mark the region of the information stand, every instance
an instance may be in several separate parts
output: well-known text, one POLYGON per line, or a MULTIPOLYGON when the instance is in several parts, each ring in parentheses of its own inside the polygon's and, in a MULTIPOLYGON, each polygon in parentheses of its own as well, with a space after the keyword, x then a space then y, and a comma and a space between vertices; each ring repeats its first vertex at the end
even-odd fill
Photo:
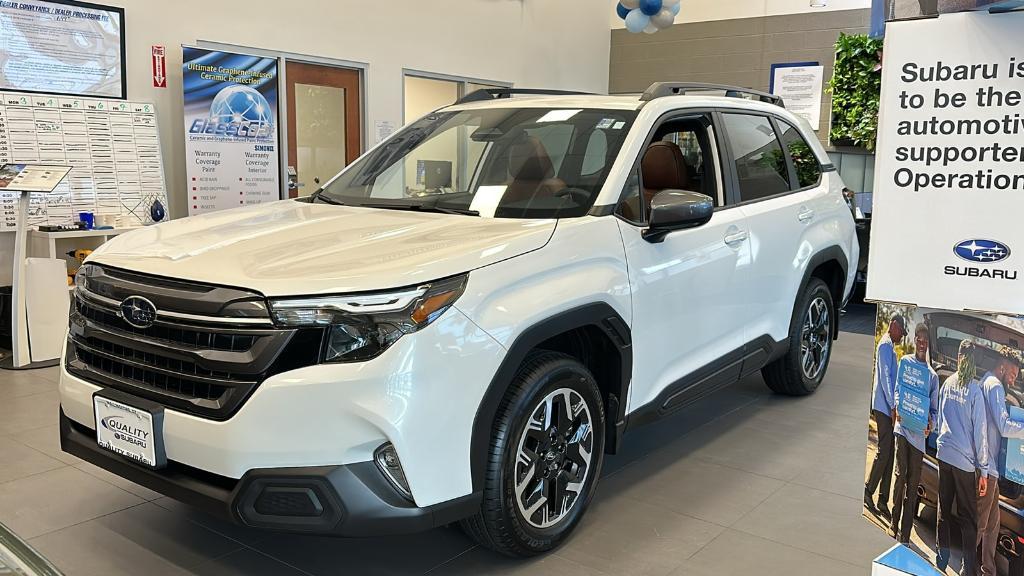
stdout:
POLYGON ((52 366, 58 362, 59 358, 32 358, 26 300, 26 269, 27 223, 31 193, 51 193, 70 171, 72 167, 19 164, 5 164, 0 167, 0 190, 19 193, 17 209, 17 223, 13 267, 12 306, 12 355, 0 361, 0 368, 9 369, 28 369, 52 366))

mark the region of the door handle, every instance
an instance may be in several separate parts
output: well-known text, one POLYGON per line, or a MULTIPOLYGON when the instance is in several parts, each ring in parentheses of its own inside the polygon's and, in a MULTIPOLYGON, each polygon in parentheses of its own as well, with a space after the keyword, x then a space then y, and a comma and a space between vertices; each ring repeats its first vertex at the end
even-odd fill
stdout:
POLYGON ((814 218, 814 211, 807 208, 803 208, 798 214, 798 220, 801 222, 807 222, 814 218))
POLYGON ((742 242, 748 239, 748 232, 744 230, 737 230, 726 234, 724 238, 724 242, 728 245, 734 245, 742 242))

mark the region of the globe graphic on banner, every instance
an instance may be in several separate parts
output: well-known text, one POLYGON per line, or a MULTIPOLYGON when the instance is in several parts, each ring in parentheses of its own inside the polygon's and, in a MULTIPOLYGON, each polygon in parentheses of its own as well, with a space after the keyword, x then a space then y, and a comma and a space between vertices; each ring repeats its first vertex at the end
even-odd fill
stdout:
POLYGON ((210 120, 220 123, 233 123, 248 122, 251 133, 258 134, 269 134, 273 125, 272 113, 269 103, 261 93, 251 87, 242 85, 231 85, 220 91, 214 99, 210 107, 210 120))

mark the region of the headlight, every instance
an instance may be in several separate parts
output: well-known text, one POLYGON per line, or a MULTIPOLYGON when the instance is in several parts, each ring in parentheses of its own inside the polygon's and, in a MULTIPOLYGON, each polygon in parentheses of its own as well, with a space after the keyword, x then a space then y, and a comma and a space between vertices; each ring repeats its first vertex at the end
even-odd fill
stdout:
POLYGON ((324 360, 330 362, 351 362, 368 360, 380 354, 403 335, 417 331, 430 324, 448 309, 464 291, 468 275, 461 275, 414 288, 382 293, 299 298, 274 299, 269 302, 274 323, 285 326, 327 326, 329 331, 324 360))

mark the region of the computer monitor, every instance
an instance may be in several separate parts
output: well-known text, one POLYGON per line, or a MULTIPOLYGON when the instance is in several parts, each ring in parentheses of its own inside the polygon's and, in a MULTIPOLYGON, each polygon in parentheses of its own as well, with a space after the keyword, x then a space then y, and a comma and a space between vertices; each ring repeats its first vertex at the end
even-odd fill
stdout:
POLYGON ((426 190, 435 190, 445 188, 451 188, 452 184, 452 161, 424 160, 422 162, 423 185, 426 190))

